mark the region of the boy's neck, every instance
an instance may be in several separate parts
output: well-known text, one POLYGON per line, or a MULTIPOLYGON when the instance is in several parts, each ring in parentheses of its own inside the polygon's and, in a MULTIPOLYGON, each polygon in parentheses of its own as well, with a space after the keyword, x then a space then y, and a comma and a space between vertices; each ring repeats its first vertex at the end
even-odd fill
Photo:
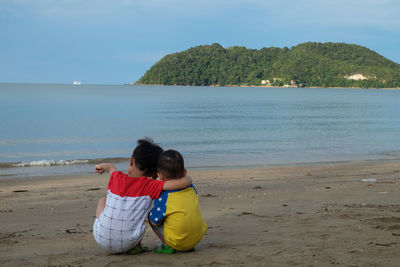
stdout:
POLYGON ((128 169, 128 176, 131 177, 140 177, 145 176, 143 171, 140 170, 135 167, 132 167, 128 169))

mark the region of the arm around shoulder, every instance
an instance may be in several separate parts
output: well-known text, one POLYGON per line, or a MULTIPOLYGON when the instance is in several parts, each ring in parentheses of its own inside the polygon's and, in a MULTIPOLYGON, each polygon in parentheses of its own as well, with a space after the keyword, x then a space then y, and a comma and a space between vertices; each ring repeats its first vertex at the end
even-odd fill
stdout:
POLYGON ((168 180, 164 183, 163 190, 173 190, 186 188, 192 184, 192 179, 191 177, 186 175, 184 177, 177 179, 168 180))

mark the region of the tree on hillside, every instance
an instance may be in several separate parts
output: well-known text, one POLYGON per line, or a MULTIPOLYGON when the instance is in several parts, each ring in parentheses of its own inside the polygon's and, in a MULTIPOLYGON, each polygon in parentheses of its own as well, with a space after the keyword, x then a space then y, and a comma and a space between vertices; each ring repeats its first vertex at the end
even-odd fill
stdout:
POLYGON ((263 48, 259 50, 236 46, 225 48, 218 44, 193 47, 185 51, 168 55, 163 58, 148 70, 143 77, 137 83, 175 85, 260 85, 262 80, 270 80, 273 85, 280 86, 287 84, 292 80, 305 86, 311 86, 332 87, 336 86, 347 87, 400 87, 400 65, 389 60, 369 49, 361 46, 341 43, 318 43, 308 42, 290 48, 263 48), (354 80, 347 78, 355 74, 361 74, 368 78, 364 80, 354 80))

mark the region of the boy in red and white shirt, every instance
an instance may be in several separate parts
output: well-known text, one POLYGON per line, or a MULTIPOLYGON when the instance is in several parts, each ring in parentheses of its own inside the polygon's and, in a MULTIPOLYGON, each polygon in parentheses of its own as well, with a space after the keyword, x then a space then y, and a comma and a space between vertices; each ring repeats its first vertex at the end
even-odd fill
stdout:
POLYGON ((138 144, 131 157, 127 175, 117 170, 113 164, 109 163, 103 163, 95 166, 95 171, 100 174, 106 172, 110 172, 110 178, 107 196, 100 199, 97 206, 96 213, 96 218, 93 227, 93 234, 96 241, 100 246, 114 253, 120 253, 132 251, 136 249, 140 249, 140 244, 145 232, 145 226, 144 221, 154 199, 158 198, 162 190, 171 190, 185 188, 191 184, 191 178, 186 176, 180 179, 167 181, 161 181, 152 179, 156 174, 158 158, 163 151, 162 148, 155 144, 149 139, 138 140, 138 144))

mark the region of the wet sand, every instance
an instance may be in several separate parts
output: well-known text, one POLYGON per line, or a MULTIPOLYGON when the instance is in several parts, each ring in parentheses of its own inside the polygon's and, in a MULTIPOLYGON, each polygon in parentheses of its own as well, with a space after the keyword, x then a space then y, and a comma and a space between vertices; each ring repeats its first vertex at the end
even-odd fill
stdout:
MULTIPOLYGON (((199 194, 201 208, 209 230, 194 252, 169 255, 160 255, 149 252, 138 255, 110 255, 96 244, 92 235, 92 227, 97 200, 106 194, 108 175, 45 177, 22 179, 0 179, 0 266, 127 266, 137 265, 144 266, 218 266, 222 265, 241 266, 399 266, 400 256, 400 162, 348 162, 344 163, 268 167, 244 169, 189 171, 199 194)), ((143 243, 150 248, 160 244, 153 232, 148 227, 143 243)))

